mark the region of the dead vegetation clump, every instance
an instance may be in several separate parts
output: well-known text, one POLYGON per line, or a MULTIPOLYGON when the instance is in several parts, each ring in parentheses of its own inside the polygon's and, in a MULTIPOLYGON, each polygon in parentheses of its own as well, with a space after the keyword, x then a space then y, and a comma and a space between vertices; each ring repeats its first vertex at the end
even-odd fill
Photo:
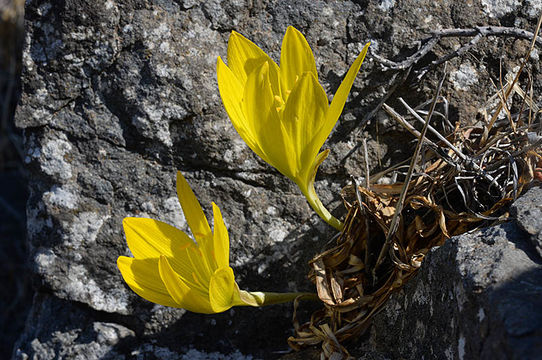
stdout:
MULTIPOLYGON (((480 112, 483 121, 476 124, 451 124, 447 117, 446 100, 440 94, 441 81, 433 100, 412 109, 404 100, 398 99, 406 110, 405 116, 386 104, 382 106, 389 116, 418 139, 417 146, 410 160, 396 165, 383 172, 370 176, 365 145, 365 184, 353 184, 343 189, 342 197, 348 212, 344 229, 330 247, 310 260, 310 279, 316 286, 319 298, 324 304, 323 308, 313 313, 309 322, 300 325, 294 312, 294 324, 296 335, 287 341, 295 349, 322 343, 323 358, 338 359, 349 357, 343 342, 360 336, 369 327, 372 316, 380 310, 392 293, 401 287, 417 272, 430 249, 443 244, 448 238, 507 218, 506 206, 519 196, 525 188, 542 179, 542 123, 539 116, 540 110, 533 100, 531 81, 524 90, 518 83, 523 66, 498 87, 494 96, 480 112), (395 179, 391 184, 377 184, 385 175, 395 179), (435 111, 438 103, 443 111, 435 111)), ((536 38, 532 41, 531 52, 536 42, 536 38)))

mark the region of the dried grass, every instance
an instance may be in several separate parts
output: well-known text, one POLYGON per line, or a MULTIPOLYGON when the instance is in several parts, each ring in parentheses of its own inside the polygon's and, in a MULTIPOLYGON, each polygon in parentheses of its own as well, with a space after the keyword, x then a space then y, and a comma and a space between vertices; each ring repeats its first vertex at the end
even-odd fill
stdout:
POLYGON ((485 120, 477 124, 459 124, 453 127, 448 119, 446 108, 447 102, 437 91, 433 100, 414 108, 399 98, 408 113, 404 116, 386 104, 382 106, 392 119, 418 138, 418 145, 408 168, 403 162, 369 178, 366 164, 366 184, 344 187, 342 195, 348 212, 344 229, 332 247, 315 256, 310 262, 310 280, 315 283, 319 297, 325 306, 314 313, 308 322, 300 325, 294 312, 294 324, 296 335, 288 339, 290 346, 295 349, 321 344, 323 359, 340 359, 350 357, 344 343, 363 334, 370 324, 371 317, 379 311, 393 292, 400 288, 415 275, 430 249, 443 244, 448 238, 507 218, 506 206, 519 196, 525 188, 542 179, 542 126, 539 107, 533 101, 531 80, 524 90, 518 83, 523 65, 518 72, 501 83, 494 96, 480 112, 485 120), (378 179, 391 174, 401 180, 390 185, 378 185, 378 179), (435 112, 436 103, 442 104, 445 111, 435 112), (434 127, 429 124, 433 116, 439 123, 434 127), (519 109, 515 114, 512 109, 519 109))

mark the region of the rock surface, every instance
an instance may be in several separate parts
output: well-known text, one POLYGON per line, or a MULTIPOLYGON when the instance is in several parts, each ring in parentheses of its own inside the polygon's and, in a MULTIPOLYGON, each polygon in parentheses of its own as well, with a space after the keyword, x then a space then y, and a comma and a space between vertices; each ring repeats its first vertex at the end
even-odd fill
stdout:
MULTIPOLYGON (((82 0, 48 1, 30 0, 26 6, 26 33, 23 62, 23 90, 15 121, 25 134, 25 161, 31 174, 28 208, 28 235, 37 293, 26 328, 13 354, 16 359, 90 358, 167 359, 196 358, 276 358, 288 348, 285 341, 291 330, 291 305, 284 305, 261 309, 235 308, 223 314, 204 316, 156 306, 138 298, 124 284, 116 267, 116 257, 128 254, 121 223, 125 216, 144 216, 160 219, 187 231, 186 222, 175 196, 175 171, 182 170, 209 215, 211 200, 220 206, 230 232, 232 264, 241 287, 253 290, 295 291, 313 289, 306 279, 307 262, 334 233, 314 215, 296 187, 260 160, 240 140, 222 108, 215 77, 216 57, 225 55, 230 30, 242 32, 278 60, 281 38, 289 24, 303 31, 314 50, 320 78, 328 94, 332 94, 361 47, 370 39, 373 52, 398 61, 415 51, 415 42, 431 29, 488 24, 533 28, 534 17, 528 4, 489 5, 484 1, 371 1, 358 3, 349 1, 181 1, 82 0)), ((369 140, 372 171, 403 158, 411 138, 379 114, 377 131, 373 125, 363 132, 356 126, 388 90, 394 72, 383 72, 369 56, 356 82, 345 111, 326 146, 333 150, 319 172, 317 191, 326 205, 342 216, 338 194, 351 175, 361 176, 362 152, 346 156, 364 135, 377 140, 369 140)), ((476 47, 479 64, 467 59, 455 59, 450 66, 453 81, 447 85, 454 119, 469 119, 493 91, 484 70, 499 74, 494 58, 501 55, 506 73, 518 65, 526 47, 524 40, 498 39, 476 47), (469 81, 475 73, 479 81, 469 81)), ((433 70, 420 82, 408 81, 394 93, 417 105, 431 96, 439 75, 433 70)), ((439 57, 462 43, 450 38, 428 56, 439 57)), ((537 64, 532 69, 535 84, 540 84, 537 64)))
POLYGON ((511 215, 518 219, 519 226, 525 231, 531 235, 530 238, 532 244, 536 249, 540 257, 542 257, 542 192, 536 191, 529 191, 514 203, 511 208, 511 215))
POLYGON ((539 359, 542 349, 542 260, 531 241, 531 235, 522 229, 530 229, 538 223, 539 219, 519 215, 537 209, 530 200, 542 197, 542 188, 532 188, 512 206, 518 215, 516 219, 504 224, 452 238, 441 247, 433 249, 425 260, 418 274, 399 292, 392 296, 380 314, 375 317, 369 346, 392 358, 487 359, 539 359))

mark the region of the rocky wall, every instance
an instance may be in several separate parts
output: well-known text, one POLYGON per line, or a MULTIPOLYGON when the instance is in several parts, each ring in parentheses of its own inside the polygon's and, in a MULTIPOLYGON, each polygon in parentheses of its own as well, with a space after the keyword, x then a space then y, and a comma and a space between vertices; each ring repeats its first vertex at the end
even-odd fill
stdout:
MULTIPOLYGON (((25 135, 25 163, 30 173, 27 232, 36 293, 29 318, 12 356, 17 359, 118 359, 279 358, 288 348, 285 340, 291 333, 291 304, 261 308, 235 308, 219 315, 201 315, 155 305, 138 298, 124 283, 116 266, 116 257, 129 254, 120 223, 125 216, 153 217, 188 230, 175 193, 175 172, 181 170, 193 188, 208 215, 213 201, 221 208, 231 236, 231 262, 241 287, 252 290, 297 291, 314 289, 306 278, 308 261, 335 233, 314 214, 294 184, 256 157, 241 140, 223 110, 216 83, 215 64, 218 56, 225 57, 228 37, 232 29, 244 34, 278 61, 281 39, 289 24, 304 33, 315 54, 319 76, 328 94, 333 94, 351 63, 367 41, 372 41, 371 53, 398 61, 415 52, 428 30, 483 25, 517 26, 533 30, 541 4, 535 0, 498 2, 478 1, 296 1, 86 0, 41 1, 31 0, 26 3, 22 93, 15 120, 25 135)), ((324 203, 338 216, 344 215, 338 191, 354 176, 362 176, 362 151, 350 153, 364 136, 369 137, 371 171, 376 171, 406 156, 414 140, 379 112, 364 129, 358 125, 390 89, 398 73, 384 70, 371 55, 367 57, 342 116, 326 145, 332 152, 319 171, 316 187, 324 203)), ((453 120, 471 120, 488 97, 495 92, 488 78, 498 73, 500 58, 506 72, 510 72, 524 55, 528 41, 511 38, 494 38, 481 42, 470 55, 452 61, 444 93, 450 103, 453 120)), ((440 69, 430 71, 423 79, 408 78, 389 99, 395 107, 398 95, 417 105, 432 96, 440 69)), ((467 40, 450 38, 438 45, 418 67, 458 47, 467 40)), ((533 53, 534 65, 529 67, 535 79, 539 79, 537 53, 533 53)))

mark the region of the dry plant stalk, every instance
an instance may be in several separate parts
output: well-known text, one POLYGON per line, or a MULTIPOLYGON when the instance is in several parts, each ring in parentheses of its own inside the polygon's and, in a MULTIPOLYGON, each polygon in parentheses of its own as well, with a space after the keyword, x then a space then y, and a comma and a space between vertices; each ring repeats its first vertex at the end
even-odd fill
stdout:
MULTIPOLYGON (((520 89, 517 76, 496 92, 501 101, 488 111, 493 115, 486 123, 471 125, 458 125, 443 136, 420 115, 432 115, 432 110, 414 109, 401 100, 409 116, 403 116, 384 103, 384 108, 392 118, 423 142, 420 160, 411 162, 410 181, 403 166, 397 166, 374 176, 362 186, 354 185, 343 188, 343 200, 348 211, 344 229, 333 247, 314 257, 310 263, 311 269, 309 277, 315 284, 324 308, 314 313, 309 322, 300 325, 294 315, 295 336, 288 339, 290 345, 295 349, 322 343, 323 357, 330 359, 341 359, 349 356, 343 345, 345 341, 360 336, 368 327, 372 316, 379 311, 392 293, 404 285, 417 271, 426 255, 432 247, 442 245, 447 238, 472 230, 491 221, 504 220, 507 216, 505 207, 536 181, 542 181, 542 123, 536 118, 540 110, 532 100, 532 91, 520 89), (402 181, 389 185, 378 185, 375 180, 393 171, 402 181), (519 100, 519 113, 506 112, 506 117, 498 120, 504 104, 519 100), (427 138, 415 128, 416 121, 428 130, 427 138), (390 233, 390 228, 397 209, 395 232, 390 233), (401 194, 405 203, 400 204, 401 194)), ((438 114, 442 122, 438 128, 451 129, 446 115, 438 114)), ((447 103, 442 97, 436 96, 439 101, 447 103)))

